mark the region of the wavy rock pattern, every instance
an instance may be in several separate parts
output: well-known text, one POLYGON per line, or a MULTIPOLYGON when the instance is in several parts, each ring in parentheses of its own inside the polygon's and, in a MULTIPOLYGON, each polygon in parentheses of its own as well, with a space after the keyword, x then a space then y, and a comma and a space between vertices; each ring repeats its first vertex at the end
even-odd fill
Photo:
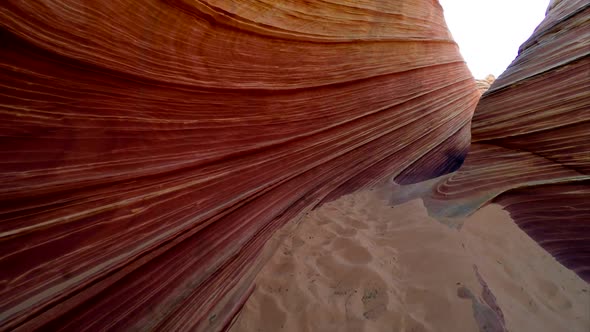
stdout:
POLYGON ((6 0, 1 9, 0 80, 2 84, 0 122, 0 329, 34 330, 219 330, 226 326, 252 290, 252 280, 265 258, 262 249, 272 233, 319 203, 401 173, 409 182, 455 170, 469 145, 468 125, 478 97, 474 82, 448 32, 438 2, 429 0, 397 1, 206 0, 26 1, 6 0))
POLYGON ((440 184, 430 205, 437 215, 445 217, 457 217, 469 214, 487 202, 494 200, 504 205, 521 227, 561 262, 586 280, 590 282, 590 224, 588 219, 590 207, 590 85, 590 5, 587 1, 552 1, 545 19, 520 49, 519 55, 483 96, 478 105, 472 121, 472 145, 464 164, 459 171, 440 184))

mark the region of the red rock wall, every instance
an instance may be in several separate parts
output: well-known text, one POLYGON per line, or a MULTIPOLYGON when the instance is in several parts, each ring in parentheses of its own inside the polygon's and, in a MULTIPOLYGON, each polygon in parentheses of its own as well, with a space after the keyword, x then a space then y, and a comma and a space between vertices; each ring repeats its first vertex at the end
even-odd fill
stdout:
POLYGON ((520 227, 561 262, 590 282, 590 61, 590 24, 590 4, 586 1, 552 1, 545 19, 520 49, 519 55, 483 96, 478 105, 472 121, 472 144, 465 163, 459 171, 439 186, 432 205, 440 216, 453 217, 468 214, 493 199, 506 207, 520 227))
POLYGON ((469 145, 468 123, 478 97, 473 80, 447 30, 439 4, 432 0, 311 2, 299 0, 109 1, 6 0, 1 4, 0 93, 0 330, 218 330, 226 327, 252 289, 252 279, 265 256, 260 254, 268 238, 286 223, 322 202, 401 173, 408 183, 455 170, 469 145))

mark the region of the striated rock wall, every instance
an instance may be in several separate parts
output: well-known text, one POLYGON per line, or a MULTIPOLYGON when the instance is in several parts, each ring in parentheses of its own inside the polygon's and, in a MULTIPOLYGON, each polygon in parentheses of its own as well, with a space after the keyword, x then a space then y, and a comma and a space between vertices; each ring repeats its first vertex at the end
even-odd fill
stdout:
POLYGON ((472 122, 472 144, 465 163, 458 172, 439 185, 430 205, 440 217, 455 217, 467 215, 487 202, 494 200, 504 205, 521 228, 536 240, 558 260, 586 280, 590 281, 590 52, 590 24, 590 5, 587 1, 575 0, 571 1, 552 1, 545 19, 519 50, 519 55, 483 96, 477 107, 472 122))
POLYGON ((15 1, 2 2, 0 65, 0 155, 0 330, 217 330, 225 328, 252 290, 252 279, 265 257, 261 252, 270 234, 323 201, 396 175, 409 183, 451 172, 460 165, 469 143, 469 121, 478 98, 474 82, 448 32, 438 2, 429 0, 388 1, 217 0, 15 1))

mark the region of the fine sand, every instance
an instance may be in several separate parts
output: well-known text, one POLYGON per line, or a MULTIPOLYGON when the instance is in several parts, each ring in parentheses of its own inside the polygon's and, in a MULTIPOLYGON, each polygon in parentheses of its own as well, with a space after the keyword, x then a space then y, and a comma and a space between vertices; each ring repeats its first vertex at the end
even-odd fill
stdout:
POLYGON ((364 191, 343 197, 309 213, 284 239, 275 253, 256 278, 257 287, 232 326, 232 331, 274 332, 279 331, 405 331, 409 332, 430 331, 474 331, 551 332, 590 331, 590 287, 572 272, 564 268, 528 237, 510 219, 509 214, 496 205, 486 206, 468 219, 461 230, 451 229, 429 217, 420 199, 390 207, 377 191, 364 191))

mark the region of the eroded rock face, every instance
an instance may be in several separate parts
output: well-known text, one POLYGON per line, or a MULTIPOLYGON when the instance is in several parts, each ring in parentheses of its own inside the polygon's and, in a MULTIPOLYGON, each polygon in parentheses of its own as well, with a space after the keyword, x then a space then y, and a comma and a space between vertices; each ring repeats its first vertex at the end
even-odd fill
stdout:
POLYGON ((2 27, 0 58, 1 103, 0 224, 0 329, 97 330, 219 330, 226 326, 252 290, 252 279, 264 258, 261 250, 272 233, 323 201, 396 175, 411 183, 457 169, 469 143, 469 121, 479 93, 448 32, 436 0, 311 2, 294 0, 206 1, 40 1, 4 1, 0 13, 2 27))
POLYGON ((504 205, 520 226, 524 230, 567 267, 572 269, 585 280, 590 281, 590 134, 590 49, 588 42, 590 35, 590 6, 587 1, 552 1, 545 19, 519 50, 519 55, 510 66, 495 82, 479 102, 472 121, 472 145, 465 163, 459 171, 438 187, 432 206, 440 216, 455 217, 469 214, 487 202, 494 200, 504 205))
POLYGON ((480 93, 481 94, 485 93, 491 86, 494 82, 495 80, 495 76, 491 74, 489 74, 483 79, 476 79, 476 84, 477 88, 480 93))

